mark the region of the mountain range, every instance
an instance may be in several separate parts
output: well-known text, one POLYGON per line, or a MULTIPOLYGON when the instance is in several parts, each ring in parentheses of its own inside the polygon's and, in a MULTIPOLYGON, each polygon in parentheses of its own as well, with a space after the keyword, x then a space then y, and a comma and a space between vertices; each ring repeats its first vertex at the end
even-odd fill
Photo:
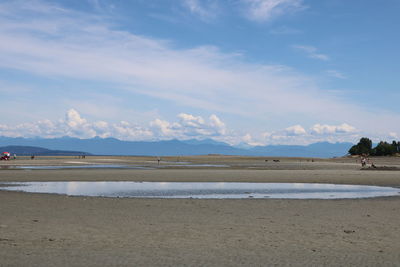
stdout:
POLYGON ((82 139, 69 137, 53 138, 25 138, 19 137, 15 138, 9 137, 0 137, 0 146, 27 146, 38 147, 53 150, 57 150, 68 151, 82 155, 85 153, 80 151, 96 155, 132 155, 155 156, 203 155, 214 154, 252 156, 275 156, 298 157, 320 157, 325 158, 342 156, 346 155, 353 143, 336 143, 322 142, 311 144, 306 146, 296 145, 274 145, 250 147, 235 147, 225 143, 215 141, 210 139, 200 140, 179 140, 157 141, 150 142, 146 141, 124 141, 113 138, 102 138, 96 137, 88 139, 82 139))
POLYGON ((65 156, 72 155, 70 156, 77 155, 90 155, 90 153, 78 151, 60 150, 52 150, 40 147, 28 146, 23 146, 11 145, 13 146, 8 146, 0 147, 0 153, 3 152, 8 152, 12 155, 17 154, 15 155, 22 156, 29 156, 33 155, 40 156, 65 156))

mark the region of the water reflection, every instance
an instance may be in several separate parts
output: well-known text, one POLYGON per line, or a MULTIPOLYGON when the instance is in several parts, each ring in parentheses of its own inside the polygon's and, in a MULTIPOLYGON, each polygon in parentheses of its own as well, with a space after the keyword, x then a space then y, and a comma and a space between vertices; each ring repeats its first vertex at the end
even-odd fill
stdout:
POLYGON ((119 164, 93 164, 89 165, 39 165, 33 166, 35 165, 29 166, 27 165, 15 166, 15 168, 22 169, 33 169, 44 170, 65 169, 96 169, 98 168, 103 169, 103 168, 107 169, 111 168, 116 169, 152 169, 152 168, 141 166, 117 165, 119 164))
POLYGON ((73 196, 91 196, 114 197, 158 198, 204 198, 208 199, 243 198, 268 198, 291 199, 329 199, 352 198, 363 198, 385 196, 394 196, 400 194, 400 188, 354 185, 319 184, 303 183, 246 183, 224 182, 111 182, 107 181, 101 182, 39 182, 7 183, 0 184, 0 190, 19 191, 35 193, 46 193, 63 194, 73 196))
POLYGON ((133 165, 111 164, 92 164, 88 165, 27 165, 1 166, 2 168, 4 167, 20 169, 35 170, 45 170, 68 169, 146 169, 144 170, 159 168, 165 168, 172 167, 185 168, 208 167, 222 168, 226 168, 230 167, 229 165, 207 164, 165 164, 158 166, 141 166, 133 165))

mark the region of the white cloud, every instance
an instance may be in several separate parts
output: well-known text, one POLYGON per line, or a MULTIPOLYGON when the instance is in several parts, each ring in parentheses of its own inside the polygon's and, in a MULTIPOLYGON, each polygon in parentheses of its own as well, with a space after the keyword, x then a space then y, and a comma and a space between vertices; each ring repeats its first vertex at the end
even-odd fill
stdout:
POLYGON ((121 121, 120 123, 114 124, 110 127, 103 129, 102 133, 103 134, 98 136, 103 137, 113 137, 117 138, 121 140, 125 140, 140 141, 150 140, 155 137, 154 136, 153 132, 147 128, 136 125, 134 125, 130 123, 125 121, 121 121))
POLYGON ((330 60, 329 56, 326 55, 318 52, 318 49, 312 46, 298 45, 294 45, 293 48, 302 51, 306 53, 308 57, 319 60, 326 61, 330 60))
POLYGON ((171 123, 170 122, 157 119, 150 123, 154 130, 156 136, 162 138, 171 137, 180 139, 195 138, 216 137, 224 135, 227 133, 226 127, 224 123, 214 114, 210 116, 208 120, 203 119, 201 116, 194 116, 190 114, 182 113, 178 114, 179 121, 171 123))
POLYGON ((391 138, 397 139, 399 135, 398 134, 394 132, 391 132, 387 135, 391 138))
POLYGON ((315 124, 311 129, 311 133, 313 134, 317 134, 321 135, 326 134, 335 134, 348 133, 352 133, 356 132, 356 128, 348 124, 344 123, 340 125, 329 125, 325 124, 323 125, 319 124, 315 124))
POLYGON ((203 118, 199 116, 197 117, 194 116, 190 114, 181 113, 177 116, 181 119, 181 124, 185 126, 194 127, 199 127, 199 126, 204 124, 205 123, 203 118))
POLYGON ((162 119, 157 119, 153 121, 150 124, 153 129, 153 131, 157 133, 156 136, 161 137, 177 137, 178 132, 175 130, 181 125, 171 124, 167 121, 161 120, 162 119))
POLYGON ((318 142, 326 142, 326 141, 334 143, 337 142, 353 142, 357 141, 360 137, 359 132, 352 126, 345 123, 338 125, 316 124, 307 131, 303 126, 299 125, 295 125, 281 130, 261 133, 256 139, 253 135, 250 141, 253 143, 272 144, 282 144, 301 145, 305 145, 318 142))
POLYGON ((64 120, 59 120, 55 122, 48 120, 42 120, 35 123, 24 123, 14 126, 4 125, 0 125, 0 136, 19 137, 38 137, 49 138, 67 136, 82 138, 91 138, 98 136, 103 138, 110 137, 114 137, 123 140, 133 140, 137 141, 144 140, 185 139, 196 138, 196 139, 213 138, 230 138, 224 122, 214 114, 206 120, 200 116, 196 116, 189 114, 181 113, 177 116, 179 120, 175 122, 171 122, 160 119, 156 119, 152 121, 146 126, 141 126, 125 121, 121 121, 117 123, 109 123, 105 121, 97 121, 91 122, 81 116, 81 115, 76 109, 70 109, 67 112, 64 120))
POLYGON ((81 116, 79 112, 73 109, 67 111, 65 120, 59 120, 55 122, 48 120, 43 120, 36 123, 24 123, 16 126, 0 125, 0 136, 20 137, 55 137, 68 136, 82 138, 91 138, 97 136, 104 138, 109 137, 114 137, 123 140, 153 140, 176 139, 190 139, 194 138, 199 139, 209 138, 234 144, 245 142, 249 145, 263 145, 269 143, 286 143, 295 138, 300 136, 304 136, 306 132, 302 126, 298 125, 289 127, 281 131, 270 133, 263 133, 261 139, 254 138, 248 133, 243 136, 228 130, 224 122, 213 113, 207 120, 199 116, 195 116, 191 114, 183 113, 177 114, 178 121, 172 122, 160 119, 155 119, 149 123, 149 127, 136 125, 125 121, 117 123, 111 124, 105 121, 99 121, 91 122, 81 116))
POLYGON ((252 137, 248 132, 247 134, 243 136, 242 140, 246 143, 248 144, 252 142, 253 140, 252 141, 252 137))
POLYGON ((86 124, 86 120, 82 118, 81 117, 79 113, 75 110, 73 109, 69 109, 66 115, 66 122, 68 126, 72 128, 76 128, 78 127, 86 124))
POLYGON ((81 138, 91 138, 98 136, 103 138, 108 137, 114 137, 123 140, 144 140, 153 138, 153 133, 148 129, 122 121, 118 123, 110 124, 104 121, 100 121, 90 122, 83 118, 81 116, 75 109, 71 109, 66 112, 65 120, 59 120, 54 122, 49 120, 42 120, 35 123, 24 123, 14 126, 4 125, 0 125, 0 136, 19 137, 35 137, 50 138, 66 136, 81 138))
POLYGON ((248 133, 246 134, 242 137, 242 142, 243 142, 248 145, 251 146, 262 146, 266 144, 264 143, 255 141, 252 136, 252 135, 248 133))
POLYGON ((220 135, 225 135, 227 132, 226 125, 214 114, 213 114, 209 117, 210 125, 210 126, 216 130, 220 135))
POLYGON ((294 136, 307 134, 306 133, 306 132, 304 128, 300 125, 295 125, 290 127, 289 127, 285 129, 286 134, 290 136, 294 136))
POLYGON ((268 21, 276 17, 292 12, 303 10, 305 7, 302 0, 242 0, 247 6, 247 15, 249 19, 256 21, 268 21))
MULTIPOLYGON (((31 137, 52 138, 66 136, 81 138, 91 138, 98 136, 103 138, 112 137, 122 140, 139 141, 148 141, 177 139, 181 140, 194 139, 204 139, 209 138, 235 145, 245 143, 251 146, 258 146, 274 144, 289 144, 304 145, 312 143, 324 141, 335 142, 354 142, 358 140, 360 136, 356 129, 352 126, 345 123, 338 125, 316 124, 307 131, 303 126, 299 125, 291 126, 281 130, 269 132, 245 134, 228 129, 225 123, 217 116, 213 114, 206 119, 200 116, 195 116, 191 114, 181 113, 177 115, 177 121, 169 121, 160 119, 156 119, 143 125, 122 121, 115 123, 100 120, 96 121, 90 121, 85 118, 75 109, 71 109, 66 112, 65 119, 61 119, 56 121, 45 120, 41 120, 34 123, 22 123, 15 126, 0 124, 0 136, 17 137, 31 137)), ((393 132, 387 138, 396 138, 397 135, 393 132)), ((377 140, 380 138, 371 134, 372 140, 377 140)))

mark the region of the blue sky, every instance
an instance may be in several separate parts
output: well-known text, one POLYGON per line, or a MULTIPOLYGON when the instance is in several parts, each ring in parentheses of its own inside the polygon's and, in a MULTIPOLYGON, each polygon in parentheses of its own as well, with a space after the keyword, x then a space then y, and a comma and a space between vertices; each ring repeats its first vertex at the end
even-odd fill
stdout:
POLYGON ((234 144, 245 143, 252 145, 279 144, 305 144, 321 141, 355 141, 362 136, 370 136, 374 141, 400 139, 399 83, 400 55, 399 16, 400 2, 396 0, 373 1, 369 0, 326 0, 322 1, 292 0, 173 0, 147 1, 143 0, 121 1, 101 0, 35 1, 3 0, 0 4, 0 103, 4 107, 0 120, 0 135, 8 136, 43 137, 71 136, 85 138, 96 136, 119 138, 125 140, 144 140, 209 138, 234 144))

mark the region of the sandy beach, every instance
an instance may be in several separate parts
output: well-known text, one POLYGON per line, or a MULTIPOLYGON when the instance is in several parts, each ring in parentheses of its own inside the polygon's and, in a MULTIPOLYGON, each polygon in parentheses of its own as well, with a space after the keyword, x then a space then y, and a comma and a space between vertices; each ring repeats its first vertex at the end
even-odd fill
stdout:
MULTIPOLYGON (((141 199, 86 197, 70 197, 62 195, 34 194, 0 191, 0 266, 269 266, 398 266, 400 262, 400 197, 336 200, 293 200, 267 199, 209 200, 187 199, 141 199)), ((0 163, 0 182, 11 181, 221 181, 326 183, 375 185, 400 187, 400 171, 372 171, 362 170, 354 158, 321 159, 281 158, 277 163, 271 158, 258 158, 207 156, 197 157, 163 158, 160 167, 154 158, 138 157, 89 157, 85 159, 67 158, 38 158, 34 160, 24 159, 0 163), (132 166, 145 166, 149 169, 57 169, 53 170, 29 169, 18 169, 14 166, 63 166, 80 164, 120 164, 132 166), (195 166, 187 167, 181 162, 189 162, 195 166)), ((400 158, 373 159, 376 165, 400 166, 400 158)))

